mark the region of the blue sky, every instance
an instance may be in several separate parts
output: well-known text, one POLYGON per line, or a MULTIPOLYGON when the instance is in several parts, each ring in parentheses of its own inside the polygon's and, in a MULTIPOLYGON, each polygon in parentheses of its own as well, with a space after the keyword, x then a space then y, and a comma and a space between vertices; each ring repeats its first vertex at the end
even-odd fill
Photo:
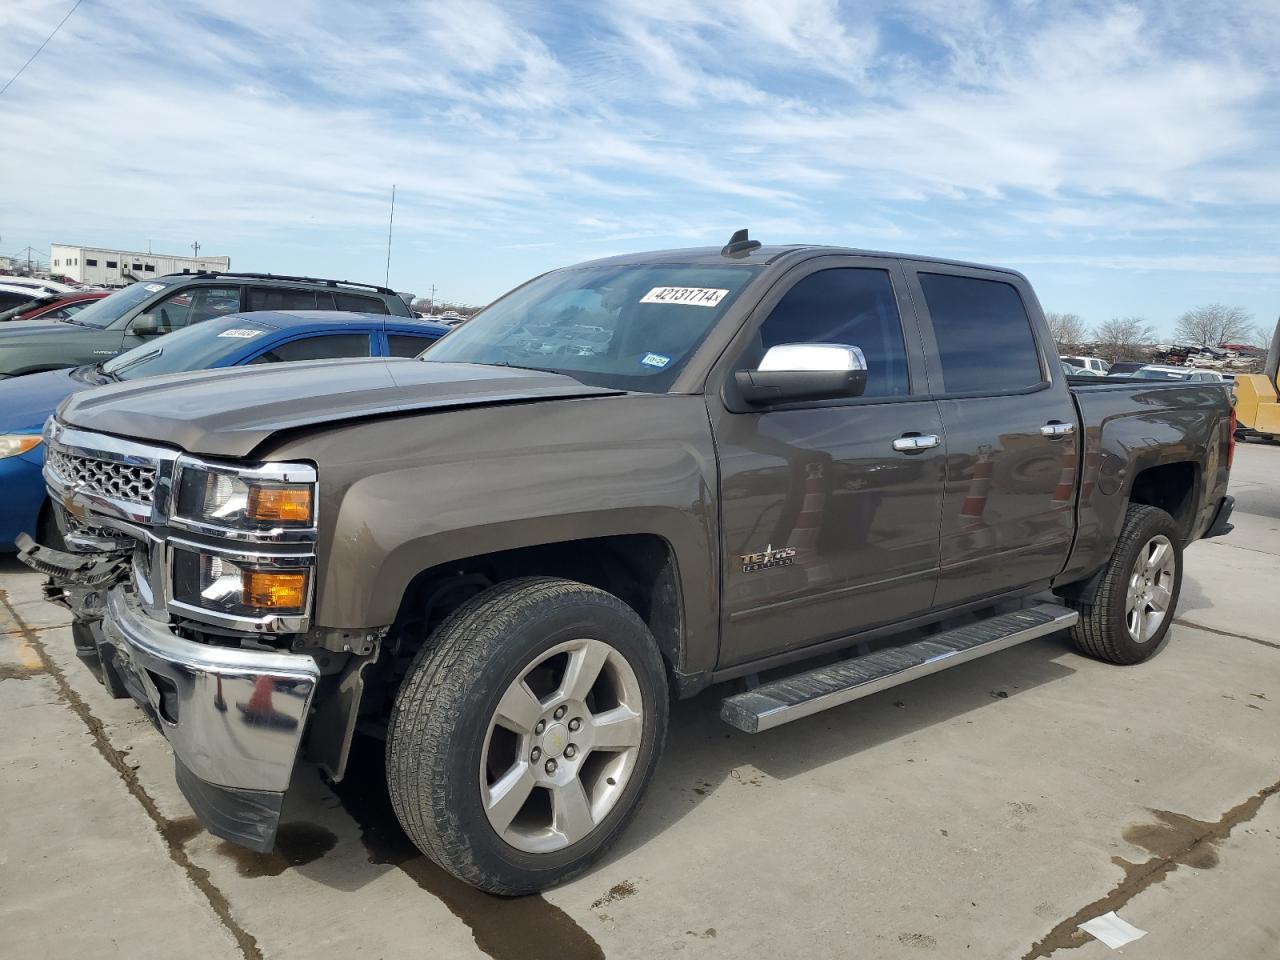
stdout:
MULTIPOLYGON (((608 3, 430 0, 420 2, 88 0, 0 102, 0 253, 60 241, 181 252, 198 239, 206 255, 229 254, 235 268, 382 281, 390 184, 398 184, 392 286, 481 303, 546 267, 632 250, 721 243, 740 225, 764 241, 834 243, 1015 265, 1032 277, 1046 309, 1078 312, 1089 322, 1138 313, 1165 332, 1186 308, 1213 301, 1242 305, 1269 327, 1280 311, 1280 7, 1276 0, 1175 0, 1146 4, 957 0, 840 3, 830 0, 612 0, 608 3)), ((0 9, 0 72, 6 80, 69 8, 71 0, 7 0, 0 9)))

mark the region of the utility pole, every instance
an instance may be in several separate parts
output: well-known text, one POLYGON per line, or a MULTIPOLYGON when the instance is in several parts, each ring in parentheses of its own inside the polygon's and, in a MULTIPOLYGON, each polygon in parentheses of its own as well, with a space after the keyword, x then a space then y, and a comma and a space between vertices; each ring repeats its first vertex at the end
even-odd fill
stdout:
POLYGON ((198 259, 198 253, 201 245, 197 242, 193 242, 191 246, 193 250, 193 258, 198 259))
POLYGON ((431 292, 429 300, 429 313, 434 315, 436 285, 433 283, 431 287, 431 292))

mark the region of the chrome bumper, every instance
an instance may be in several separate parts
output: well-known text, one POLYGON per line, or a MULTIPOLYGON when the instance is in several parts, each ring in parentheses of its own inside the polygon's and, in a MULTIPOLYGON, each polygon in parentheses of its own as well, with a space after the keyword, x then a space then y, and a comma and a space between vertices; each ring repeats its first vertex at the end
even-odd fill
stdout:
POLYGON ((293 771, 320 672, 311 656, 207 645, 178 637, 168 626, 148 616, 128 584, 110 589, 103 626, 104 642, 110 645, 126 688, 170 742, 178 765, 178 783, 197 814, 214 835, 264 851, 273 845, 282 801, 293 771))

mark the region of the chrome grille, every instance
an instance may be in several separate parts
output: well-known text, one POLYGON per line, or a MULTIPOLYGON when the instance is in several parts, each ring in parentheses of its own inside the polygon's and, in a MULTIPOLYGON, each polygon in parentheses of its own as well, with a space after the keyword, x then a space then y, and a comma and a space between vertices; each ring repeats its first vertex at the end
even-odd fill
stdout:
POLYGON ((69 453, 52 446, 46 453, 51 469, 67 483, 84 487, 94 493, 115 499, 150 505, 153 500, 156 482, 156 470, 153 466, 128 464, 85 457, 69 453))

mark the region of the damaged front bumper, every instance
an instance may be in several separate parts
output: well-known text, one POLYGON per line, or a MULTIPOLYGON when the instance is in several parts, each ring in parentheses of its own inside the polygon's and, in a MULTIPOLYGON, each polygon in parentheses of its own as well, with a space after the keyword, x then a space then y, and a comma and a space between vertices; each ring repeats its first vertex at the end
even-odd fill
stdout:
POLYGON ((110 589, 102 631, 126 688, 169 741, 175 755, 178 783, 192 808, 212 834, 255 850, 267 851, 273 847, 284 795, 289 784, 320 675, 313 656, 211 645, 188 640, 145 613, 134 591, 126 584, 110 589))

